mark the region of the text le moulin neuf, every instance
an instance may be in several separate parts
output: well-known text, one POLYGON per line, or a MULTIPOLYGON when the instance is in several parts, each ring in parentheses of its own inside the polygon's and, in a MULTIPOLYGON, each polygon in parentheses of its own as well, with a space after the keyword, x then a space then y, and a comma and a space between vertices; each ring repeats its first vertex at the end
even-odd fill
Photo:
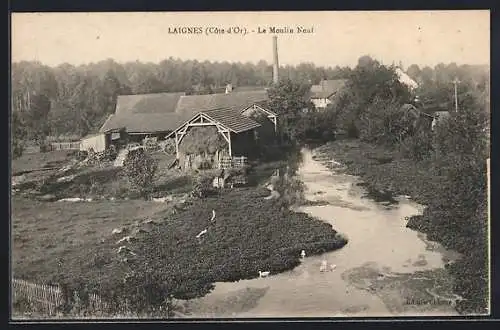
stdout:
POLYGON ((250 33, 263 34, 311 34, 315 32, 314 27, 296 26, 295 27, 289 26, 280 27, 274 26, 260 26, 255 29, 248 29, 243 26, 207 26, 209 27, 191 26, 189 27, 186 26, 182 27, 169 27, 167 32, 170 34, 177 34, 181 35, 186 34, 204 34, 206 35, 217 34, 221 35, 226 34, 240 34, 245 35, 250 33))

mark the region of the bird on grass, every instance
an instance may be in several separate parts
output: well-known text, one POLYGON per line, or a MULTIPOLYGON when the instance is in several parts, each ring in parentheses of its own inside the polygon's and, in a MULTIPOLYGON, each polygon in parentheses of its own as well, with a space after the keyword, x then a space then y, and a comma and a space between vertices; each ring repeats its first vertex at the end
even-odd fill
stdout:
POLYGON ((262 278, 269 276, 270 272, 271 271, 264 271, 266 272, 259 271, 259 277, 262 278))
POLYGON ((215 210, 212 210, 212 216, 210 220, 211 223, 215 223, 215 219, 216 215, 215 210))
POLYGON ((196 234, 196 238, 200 238, 207 233, 207 229, 202 230, 197 236, 196 234))

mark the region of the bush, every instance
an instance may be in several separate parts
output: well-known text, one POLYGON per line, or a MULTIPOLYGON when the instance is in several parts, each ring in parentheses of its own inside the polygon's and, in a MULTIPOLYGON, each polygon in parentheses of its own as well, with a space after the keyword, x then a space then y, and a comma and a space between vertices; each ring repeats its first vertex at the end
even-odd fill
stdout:
POLYGON ((175 139, 169 139, 167 140, 162 142, 161 144, 163 147, 163 151, 168 154, 171 155, 175 155, 176 153, 175 139))
POLYGON ((118 154, 118 151, 117 151, 115 146, 113 145, 112 145, 105 149, 105 150, 103 154, 103 158, 104 160, 113 161, 115 160, 118 154))
POLYGON ((214 173, 217 171, 208 171, 205 173, 200 174, 202 175, 197 176, 191 195, 196 198, 205 198, 216 193, 216 191, 212 185, 213 180, 216 175, 214 173))
POLYGON ((399 145, 400 153, 405 157, 413 159, 419 161, 428 158, 431 154, 433 150, 432 140, 432 136, 430 132, 422 131, 418 131, 415 135, 406 137, 399 145))
POLYGON ((154 178, 157 168, 157 164, 156 160, 152 158, 150 154, 142 148, 138 149, 132 150, 128 153, 123 165, 124 172, 132 186, 134 188, 142 193, 146 193, 150 188, 152 190, 154 178))

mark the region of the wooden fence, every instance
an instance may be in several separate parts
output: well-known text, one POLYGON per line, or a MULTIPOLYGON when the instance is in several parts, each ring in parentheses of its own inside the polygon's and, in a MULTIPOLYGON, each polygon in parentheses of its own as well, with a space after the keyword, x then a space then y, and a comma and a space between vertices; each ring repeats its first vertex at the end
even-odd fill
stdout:
POLYGON ((79 150, 80 148, 80 142, 54 142, 50 144, 51 146, 51 150, 79 150))
POLYGON ((64 301, 62 293, 58 286, 40 285, 28 282, 23 280, 13 279, 12 283, 13 297, 13 301, 25 300, 25 301, 38 310, 45 312, 51 315, 55 314, 56 309, 63 305, 64 301))
MULTIPOLYGON (((29 303, 35 310, 53 315, 57 312, 57 310, 65 304, 65 298, 62 293, 61 289, 57 286, 52 286, 48 285, 31 283, 27 281, 18 279, 13 279, 12 281, 13 301, 23 300, 29 303)), ((103 311, 109 306, 96 294, 90 294, 88 304, 89 305, 84 308, 89 311, 103 311)))
POLYGON ((230 157, 229 156, 221 158, 219 165, 220 168, 223 169, 237 168, 241 168, 247 165, 248 158, 244 156, 236 157, 230 157))

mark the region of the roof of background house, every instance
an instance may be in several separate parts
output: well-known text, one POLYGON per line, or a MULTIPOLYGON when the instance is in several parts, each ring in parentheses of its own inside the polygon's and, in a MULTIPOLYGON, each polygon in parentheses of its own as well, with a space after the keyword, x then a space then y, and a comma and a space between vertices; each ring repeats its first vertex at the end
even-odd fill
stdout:
POLYGON ((188 95, 182 95, 185 93, 165 93, 121 96, 118 99, 116 113, 108 118, 99 131, 104 132, 114 129, 125 127, 128 132, 133 133, 142 133, 167 132, 175 130, 179 125, 189 119, 198 112, 220 108, 229 108, 238 114, 243 110, 249 106, 256 103, 262 105, 268 98, 266 91, 250 91, 246 92, 233 92, 226 94, 188 95), (176 104, 172 105, 175 99, 177 99, 176 104))
POLYGON ((169 132, 177 128, 178 124, 190 118, 192 116, 181 116, 175 113, 131 113, 127 114, 111 115, 101 128, 100 131, 103 132, 120 127, 125 127, 128 133, 146 133, 165 132, 169 132))
POLYGON ((183 93, 159 93, 149 94, 127 95, 121 95, 117 97, 116 114, 127 113, 163 113, 174 112, 180 97, 186 95, 183 93))
POLYGON ((411 88, 417 88, 419 84, 408 75, 400 68, 396 68, 396 73, 398 76, 399 81, 404 84, 411 88))
POLYGON ((449 111, 437 111, 433 113, 434 117, 439 119, 443 119, 448 118, 452 115, 451 114, 449 111))
POLYGON ((241 110, 255 103, 263 102, 268 100, 268 96, 267 91, 263 90, 257 91, 233 92, 225 94, 191 95, 187 96, 183 96, 180 98, 176 108, 176 113, 182 114, 187 112, 193 114, 196 112, 219 108, 232 108, 237 110, 239 107, 241 110))
POLYGON ((344 88, 347 82, 347 79, 337 79, 333 80, 322 80, 319 85, 315 85, 311 86, 311 98, 327 98, 331 96, 339 91, 344 88))
POLYGON ((258 91, 266 91, 267 89, 266 87, 260 86, 237 86, 232 88, 232 92, 241 92, 258 91))

